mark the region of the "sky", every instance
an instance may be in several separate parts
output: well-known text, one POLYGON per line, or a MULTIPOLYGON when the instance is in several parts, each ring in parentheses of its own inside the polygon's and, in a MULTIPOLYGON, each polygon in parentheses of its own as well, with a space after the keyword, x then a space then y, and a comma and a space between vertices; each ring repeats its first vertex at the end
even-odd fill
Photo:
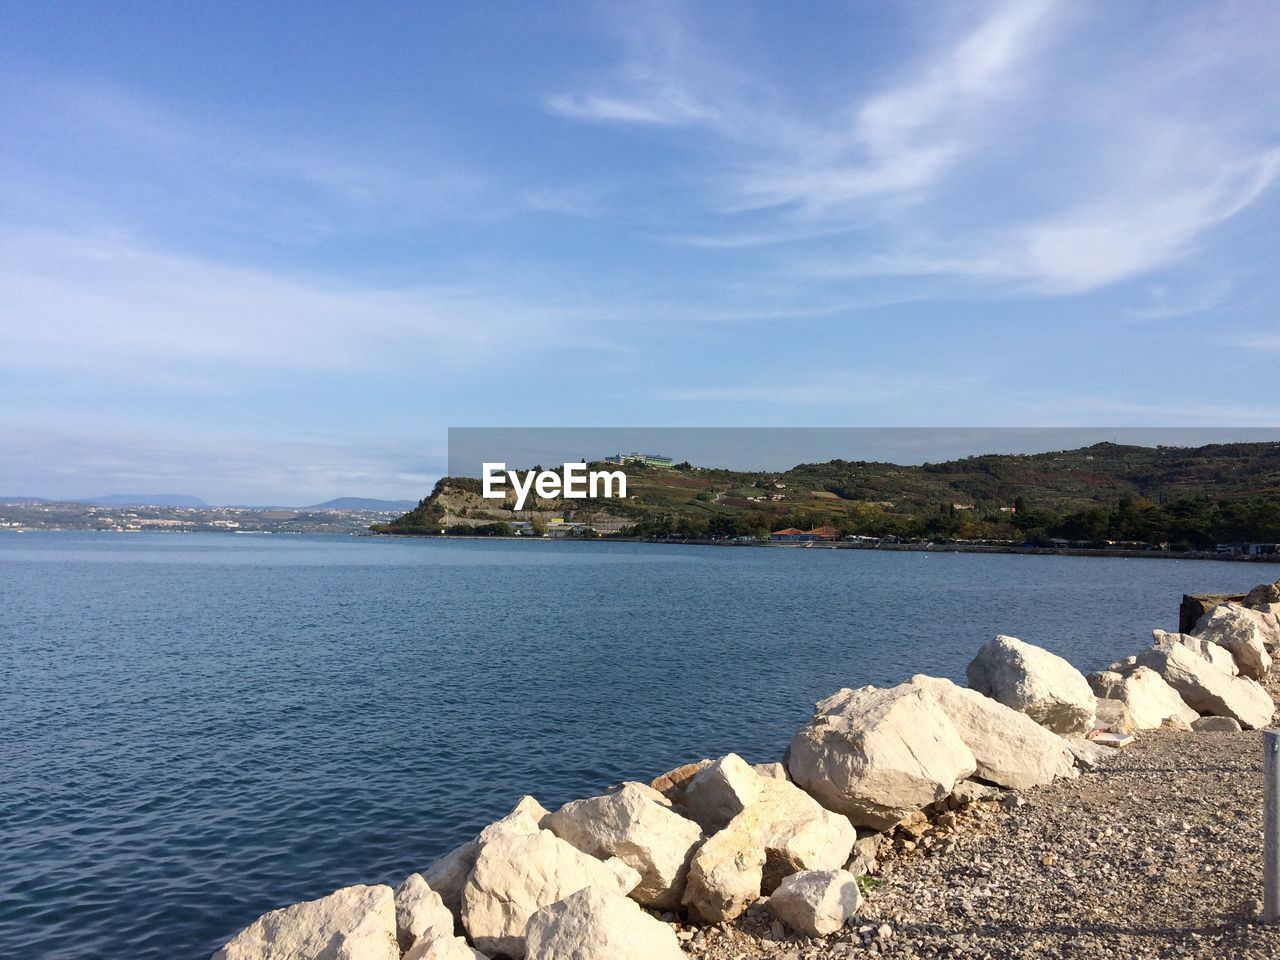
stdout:
POLYGON ((33 3, 0 3, 0 494, 78 497, 118 492, 191 494, 211 502, 303 504, 343 495, 417 499, 445 469, 448 427, 1044 427, 1279 427, 1280 6, 1273 3, 923 2, 660 4, 33 3))

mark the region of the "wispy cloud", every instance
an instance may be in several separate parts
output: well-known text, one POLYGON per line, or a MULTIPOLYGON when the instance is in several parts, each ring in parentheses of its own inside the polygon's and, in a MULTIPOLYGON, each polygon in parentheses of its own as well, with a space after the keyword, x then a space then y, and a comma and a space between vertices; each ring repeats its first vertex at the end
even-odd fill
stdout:
POLYGON ((774 247, 782 260, 774 270, 844 283, 878 277, 949 277, 1007 295, 1057 296, 1083 293, 1161 270, 1192 256, 1210 231, 1258 203, 1280 175, 1280 149, 1263 119, 1278 99, 1255 88, 1230 51, 1280 80, 1272 60, 1266 66, 1248 24, 1263 15, 1209 18, 1187 10, 1173 12, 1134 49, 1099 49, 1093 74, 1081 72, 1078 46, 1115 14, 1102 8, 1066 7, 1054 0, 989 3, 955 39, 925 42, 900 66, 900 80, 875 89, 859 75, 835 104, 806 98, 762 76, 748 79, 731 57, 671 13, 660 18, 655 40, 633 41, 615 78, 596 81, 607 90, 555 95, 547 107, 582 120, 694 126, 706 159, 707 213, 700 230, 673 234, 674 243, 724 253, 774 247), (1208 109, 1200 101, 1205 90, 1216 92, 1208 109))
POLYGON ((666 126, 680 126, 708 120, 714 116, 714 111, 694 101, 684 91, 672 86, 660 85, 655 89, 630 99, 594 94, 561 94, 548 97, 545 102, 547 110, 572 119, 666 126))
POLYGON ((1014 272, 1024 272, 1051 292, 1075 292, 1092 289, 1168 264, 1183 255, 1191 244, 1208 229, 1227 220, 1255 202, 1280 174, 1280 147, 1224 161, 1215 169, 1142 199, 1112 198, 1097 206, 1028 228, 1019 246, 1026 259, 1012 264, 1014 272))
POLYGON ((909 191, 935 184, 978 140, 987 110, 1017 91, 1022 80, 1020 71, 1052 21, 1055 3, 1050 0, 1002 3, 952 48, 926 56, 922 74, 862 100, 810 132, 792 154, 762 164, 741 178, 739 185, 748 204, 766 206, 796 203, 817 213, 881 194, 909 191))
POLYGON ((934 184, 975 142, 986 112, 1019 88, 1019 73, 1052 21, 1056 0, 1024 0, 1000 4, 951 47, 924 53, 917 73, 895 86, 875 92, 851 90, 848 98, 823 114, 794 102, 723 60, 669 15, 643 28, 657 36, 631 42, 633 51, 612 83, 615 92, 558 93, 544 100, 548 111, 581 120, 654 125, 701 125, 740 147, 727 179, 736 195, 727 205, 736 210, 795 205, 816 214, 872 196, 901 193, 934 184))
POLYGON ((496 352, 549 336, 557 325, 554 310, 449 287, 380 288, 337 283, 155 250, 124 237, 11 232, 0 237, 0 367, 83 369, 114 378, 223 369, 331 372, 381 369, 430 359, 435 365, 470 364, 496 352))
POLYGON ((22 220, 32 206, 23 197, 40 199, 37 211, 60 208, 78 221, 142 227, 136 212, 146 210, 149 226, 169 219, 207 232, 250 233, 271 241, 310 242, 345 231, 420 224, 455 214, 466 205, 472 217, 503 204, 484 175, 448 154, 445 148, 410 154, 317 133, 179 110, 156 98, 107 81, 46 80, 33 85, 34 96, 11 107, 6 116, 10 146, 0 150, 0 202, 9 198, 15 219, 22 220))

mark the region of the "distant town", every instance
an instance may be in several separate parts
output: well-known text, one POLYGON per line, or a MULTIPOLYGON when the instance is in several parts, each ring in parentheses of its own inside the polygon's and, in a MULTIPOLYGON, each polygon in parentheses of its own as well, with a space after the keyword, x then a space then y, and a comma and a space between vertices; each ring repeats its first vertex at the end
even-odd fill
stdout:
POLYGON ((389 522, 404 511, 398 503, 391 509, 318 506, 299 509, 225 506, 117 505, 30 499, 0 503, 0 532, 54 531, 147 532, 212 532, 238 534, 366 534, 372 525, 389 522))

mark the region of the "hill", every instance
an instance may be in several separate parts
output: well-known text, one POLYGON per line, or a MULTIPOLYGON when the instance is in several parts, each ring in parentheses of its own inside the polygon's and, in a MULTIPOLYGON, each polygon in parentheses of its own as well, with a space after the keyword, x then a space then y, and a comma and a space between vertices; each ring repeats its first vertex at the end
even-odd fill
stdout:
POLYGON ((210 506, 199 498, 187 495, 161 494, 112 494, 97 497, 80 499, 72 501, 97 506, 151 506, 205 508, 210 506))
POLYGON ((834 526, 840 533, 885 537, 1036 542, 1059 537, 1080 542, 1128 541, 1199 549, 1221 542, 1280 542, 1280 443, 1219 444, 1194 448, 1133 446, 1102 443, 1085 448, 1030 455, 981 455, 942 463, 913 465, 841 460, 798 465, 784 472, 727 471, 680 464, 670 468, 629 463, 627 500, 538 501, 520 515, 496 501, 481 499, 478 479, 446 478, 416 507, 380 531, 402 533, 437 533, 442 529, 498 531, 493 525, 518 520, 549 522, 558 519, 641 536, 718 537, 763 537, 778 529, 834 526))

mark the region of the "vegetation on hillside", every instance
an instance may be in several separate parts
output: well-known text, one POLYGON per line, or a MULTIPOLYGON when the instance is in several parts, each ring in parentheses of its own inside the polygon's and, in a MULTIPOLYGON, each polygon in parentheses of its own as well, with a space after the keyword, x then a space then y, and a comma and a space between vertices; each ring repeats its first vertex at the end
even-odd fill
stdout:
MULTIPOLYGON (((1280 443, 1214 445, 1196 448, 1124 446, 1104 443, 1082 449, 1030 455, 986 455, 917 466, 842 460, 800 465, 783 472, 718 470, 682 463, 670 468, 628 464, 628 499, 538 502, 519 517, 544 522, 549 517, 597 523, 603 517, 626 533, 639 536, 693 538, 765 537, 778 529, 830 526, 845 534, 910 539, 984 540, 1044 543, 1055 537, 1082 543, 1125 542, 1166 545, 1174 549, 1200 549, 1224 542, 1280 542, 1280 443)), ((479 499, 480 482, 472 478, 444 478, 416 508, 382 529, 388 532, 469 532, 500 532, 502 523, 516 517, 510 506, 479 499)))

